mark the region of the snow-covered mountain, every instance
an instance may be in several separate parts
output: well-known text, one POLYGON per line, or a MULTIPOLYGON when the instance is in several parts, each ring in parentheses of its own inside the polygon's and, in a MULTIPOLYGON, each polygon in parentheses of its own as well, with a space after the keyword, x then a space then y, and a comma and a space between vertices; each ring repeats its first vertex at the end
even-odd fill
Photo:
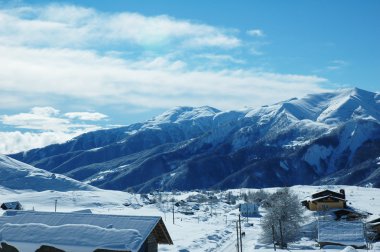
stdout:
POLYGON ((354 88, 319 94, 313 94, 301 99, 292 99, 268 106, 237 111, 222 111, 209 107, 177 107, 143 123, 138 123, 116 129, 96 131, 82 135, 66 143, 47 147, 13 155, 12 157, 40 168, 56 173, 60 173, 96 186, 109 189, 148 191, 155 189, 231 188, 244 187, 262 187, 301 184, 342 184, 365 185, 380 187, 380 104, 380 94, 354 88))
POLYGON ((8 189, 27 190, 41 191, 48 190, 62 191, 83 190, 93 190, 93 187, 83 183, 74 180, 63 175, 55 174, 46 171, 41 169, 38 169, 29 165, 3 155, 0 155, 0 185, 8 189))

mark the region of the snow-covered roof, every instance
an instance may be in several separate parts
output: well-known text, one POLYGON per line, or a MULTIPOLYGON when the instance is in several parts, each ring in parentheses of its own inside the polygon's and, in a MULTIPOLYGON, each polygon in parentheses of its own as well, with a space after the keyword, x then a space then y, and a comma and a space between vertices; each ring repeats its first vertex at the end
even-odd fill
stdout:
POLYGON ((347 200, 337 197, 336 197, 329 195, 325 195, 327 196, 317 197, 319 198, 314 198, 311 200, 312 202, 327 198, 331 198, 339 201, 347 201, 347 200))
POLYGON ((95 248, 110 249, 115 249, 115 246, 125 250, 127 245, 131 243, 130 251, 138 251, 148 237, 153 232, 155 235, 158 243, 172 244, 172 241, 160 216, 132 216, 108 215, 81 213, 62 213, 46 212, 24 211, 6 211, 0 218, 0 234, 3 241, 28 242, 33 242, 28 238, 29 233, 38 232, 40 236, 36 241, 46 242, 51 245, 70 245, 75 246, 79 244, 86 246, 90 245, 95 248), (19 232, 19 235, 11 236, 5 233, 16 233, 19 232), (57 234, 57 240, 51 238, 56 232, 57 234))
POLYGON ((102 228, 97 226, 81 224, 70 224, 58 226, 50 226, 43 224, 30 223, 28 224, 5 224, 0 230, 2 241, 9 242, 10 244, 21 243, 29 243, 41 245, 50 245, 57 246, 62 245, 78 247, 90 247, 94 249, 100 248, 105 249, 132 251, 138 251, 139 248, 144 241, 140 233, 134 229, 126 229, 102 228))
POLYGON ((349 245, 360 246, 365 245, 365 241, 363 227, 364 227, 362 222, 348 221, 319 221, 318 228, 318 242, 320 243, 324 242, 333 243, 344 245, 349 245))

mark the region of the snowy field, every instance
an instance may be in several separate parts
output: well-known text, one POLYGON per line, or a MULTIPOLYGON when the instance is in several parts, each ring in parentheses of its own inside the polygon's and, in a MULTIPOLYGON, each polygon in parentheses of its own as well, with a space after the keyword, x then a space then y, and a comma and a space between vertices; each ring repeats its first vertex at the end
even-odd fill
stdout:
MULTIPOLYGON (((162 216, 175 245, 159 245, 159 251, 178 251, 182 252, 193 251, 222 251, 231 252, 236 251, 235 245, 236 241, 236 228, 235 223, 238 218, 238 211, 237 206, 239 201, 233 206, 219 201, 211 205, 207 203, 198 204, 199 210, 192 210, 195 215, 188 215, 179 212, 181 208, 175 207, 174 224, 173 223, 172 204, 170 200, 174 197, 176 202, 191 195, 197 194, 197 192, 176 193, 162 193, 160 198, 163 203, 148 204, 140 195, 117 191, 97 190, 98 189, 60 192, 47 190, 39 192, 28 190, 10 190, 0 186, 0 196, 2 201, 20 201, 25 210, 54 211, 54 204, 57 199, 57 211, 67 212, 86 209, 90 209, 95 213, 126 215, 149 215, 162 216)), ((328 186, 323 187, 303 186, 295 186, 291 189, 297 194, 301 200, 314 193, 324 189, 337 191, 341 188, 345 189, 349 206, 373 213, 371 219, 380 217, 380 189, 346 186, 328 186)), ((243 251, 273 251, 273 246, 262 244, 258 241, 260 233, 260 217, 247 219, 253 226, 244 224, 247 220, 243 219, 242 230, 246 234, 243 238, 243 251)), ((286 251, 310 251, 314 250, 325 251, 350 251, 350 248, 338 247, 327 247, 320 250, 315 241, 303 237, 299 242, 290 245, 286 251)), ((230 190, 235 196, 255 189, 242 189, 240 190, 230 190)), ((313 218, 311 211, 305 211, 307 218, 310 222, 313 218)), ((377 243, 371 251, 380 251, 380 243, 377 243)), ((227 192, 219 192, 214 194, 220 199, 227 192)), ((270 192, 274 192, 276 188, 264 189, 270 192)), ((150 195, 149 197, 159 197, 150 195)))

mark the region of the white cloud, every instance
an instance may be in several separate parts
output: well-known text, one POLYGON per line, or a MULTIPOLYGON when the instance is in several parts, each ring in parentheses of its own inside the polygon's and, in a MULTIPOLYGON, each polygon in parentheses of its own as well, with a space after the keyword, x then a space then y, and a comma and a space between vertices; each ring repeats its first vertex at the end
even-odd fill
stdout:
POLYGON ((334 60, 330 62, 329 66, 327 66, 327 70, 332 71, 338 70, 343 68, 349 65, 350 64, 346 61, 342 60, 334 60))
MULTIPOLYGON (((327 80, 314 76, 299 76, 295 82, 293 75, 262 73, 250 69, 240 70, 210 70, 208 65, 203 66, 192 62, 190 66, 185 58, 176 58, 187 50, 169 56, 165 53, 158 55, 141 54, 137 57, 120 56, 116 53, 107 53, 102 50, 96 51, 92 45, 101 46, 103 42, 111 52, 114 45, 132 42, 141 45, 156 45, 169 43, 169 47, 179 44, 186 47, 211 46, 223 48, 237 47, 242 43, 238 38, 230 34, 235 32, 189 21, 179 20, 166 16, 149 17, 134 13, 100 13, 95 10, 71 5, 54 5, 6 9, 0 11, 0 79, 0 90, 8 92, 0 95, 5 99, 12 101, 13 106, 18 106, 13 94, 32 95, 35 99, 24 99, 19 106, 34 105, 35 100, 44 101, 57 97, 73 98, 88 103, 106 105, 114 104, 131 105, 138 108, 165 108, 181 105, 209 105, 231 110, 238 107, 261 105, 277 101, 285 97, 303 95, 307 92, 321 91, 319 85, 327 80), (267 89, 272 91, 269 95, 267 89)), ((235 64, 243 63, 239 59, 225 54, 209 53, 205 57, 228 61, 235 64)), ((0 108, 8 108, 8 104, 0 102, 0 108)), ((264 34, 259 30, 251 30, 257 35, 264 34)))
POLYGON ((56 109, 52 107, 34 107, 31 109, 31 113, 35 115, 40 115, 46 117, 57 115, 59 114, 59 110, 56 109))
POLYGON ((108 117, 107 115, 101 113, 95 112, 70 112, 64 114, 65 116, 71 119, 75 119, 91 121, 96 121, 104 119, 108 117))
POLYGON ((74 123, 69 119, 88 120, 100 120, 106 118, 107 116, 103 114, 95 112, 71 112, 64 114, 69 118, 63 118, 58 110, 51 107, 34 107, 27 113, 22 113, 10 115, 1 115, 0 120, 3 125, 11 126, 19 129, 23 129, 24 132, 17 130, 6 132, 0 132, 0 153, 6 154, 13 153, 30 149, 43 147, 50 144, 61 143, 81 134, 91 131, 101 129, 101 127, 96 125, 79 123, 74 123), (31 133, 24 130, 33 131, 31 133))
POLYGON ((95 112, 71 112, 65 114, 66 118, 62 118, 58 110, 51 107, 33 107, 29 113, 22 113, 10 115, 1 115, 0 120, 2 124, 15 127, 21 129, 37 130, 41 131, 50 132, 61 132, 73 134, 77 131, 89 131, 99 129, 99 127, 95 125, 83 124, 77 124, 73 123, 70 119, 89 120, 99 120, 103 119, 108 116, 103 114, 95 112))
POLYGON ((79 48, 90 47, 94 44, 99 45, 130 43, 142 46, 177 45, 197 47, 211 47, 232 48, 240 45, 240 40, 228 31, 220 28, 185 20, 179 20, 165 15, 157 16, 145 16, 135 13, 124 12, 111 14, 99 12, 93 9, 80 7, 72 5, 52 4, 47 6, 14 8, 0 10, 0 40, 9 45, 18 45, 79 48))
POLYGON ((51 144, 62 143, 67 141, 80 134, 85 132, 76 132, 71 134, 62 132, 47 132, 37 133, 27 132, 14 131, 10 132, 0 132, 0 153, 5 154, 10 154, 36 148, 40 148, 51 144))
MULTIPOLYGON (((79 98, 84 102, 92 101, 101 104, 117 104, 132 105, 145 108, 166 108, 181 105, 203 105, 218 106, 223 109, 230 109, 239 107, 261 105, 279 101, 290 96, 302 96, 307 93, 322 91, 320 84, 325 83, 325 79, 315 76, 290 75, 258 72, 251 70, 222 70, 218 71, 206 70, 192 70, 186 67, 186 63, 176 60, 158 58, 146 59, 142 61, 130 61, 119 58, 99 55, 91 51, 64 49, 39 49, 20 47, 12 47, 0 46, 0 66, 0 74, 2 81, 0 85, 0 90, 7 90, 13 93, 25 92, 32 93, 36 96, 46 97, 50 95, 79 98)), ((34 101, 30 100, 32 107, 34 101)))
POLYGON ((251 29, 253 30, 248 30, 246 33, 251 36, 254 37, 261 37, 265 36, 264 32, 262 30, 258 29, 251 29))
POLYGON ((9 125, 14 126, 17 128, 24 129, 40 130, 47 131, 63 131, 61 132, 67 131, 70 124, 69 120, 56 117, 52 116, 55 114, 48 114, 49 111, 44 110, 44 108, 39 108, 37 107, 32 109, 30 113, 21 113, 13 115, 2 115, 0 118, 1 122, 5 125, 9 125))
POLYGON ((195 56, 195 58, 201 58, 206 59, 212 61, 216 63, 226 62, 230 62, 238 64, 244 64, 245 62, 244 60, 238 59, 233 57, 233 56, 226 54, 216 54, 206 53, 204 54, 200 54, 195 56))

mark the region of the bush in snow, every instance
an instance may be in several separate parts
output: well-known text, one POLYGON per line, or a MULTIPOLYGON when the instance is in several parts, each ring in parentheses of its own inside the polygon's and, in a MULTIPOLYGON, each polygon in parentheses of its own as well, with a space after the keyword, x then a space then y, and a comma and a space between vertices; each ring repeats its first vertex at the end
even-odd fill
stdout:
POLYGON ((299 238, 300 230, 300 226, 303 221, 303 209, 297 196, 288 188, 278 189, 275 193, 269 195, 267 199, 262 203, 262 207, 267 211, 262 221, 262 231, 261 240, 265 243, 273 243, 273 235, 276 244, 279 244, 281 248, 286 247, 287 243, 295 241, 299 238), (274 229, 274 235, 272 234, 274 229))

